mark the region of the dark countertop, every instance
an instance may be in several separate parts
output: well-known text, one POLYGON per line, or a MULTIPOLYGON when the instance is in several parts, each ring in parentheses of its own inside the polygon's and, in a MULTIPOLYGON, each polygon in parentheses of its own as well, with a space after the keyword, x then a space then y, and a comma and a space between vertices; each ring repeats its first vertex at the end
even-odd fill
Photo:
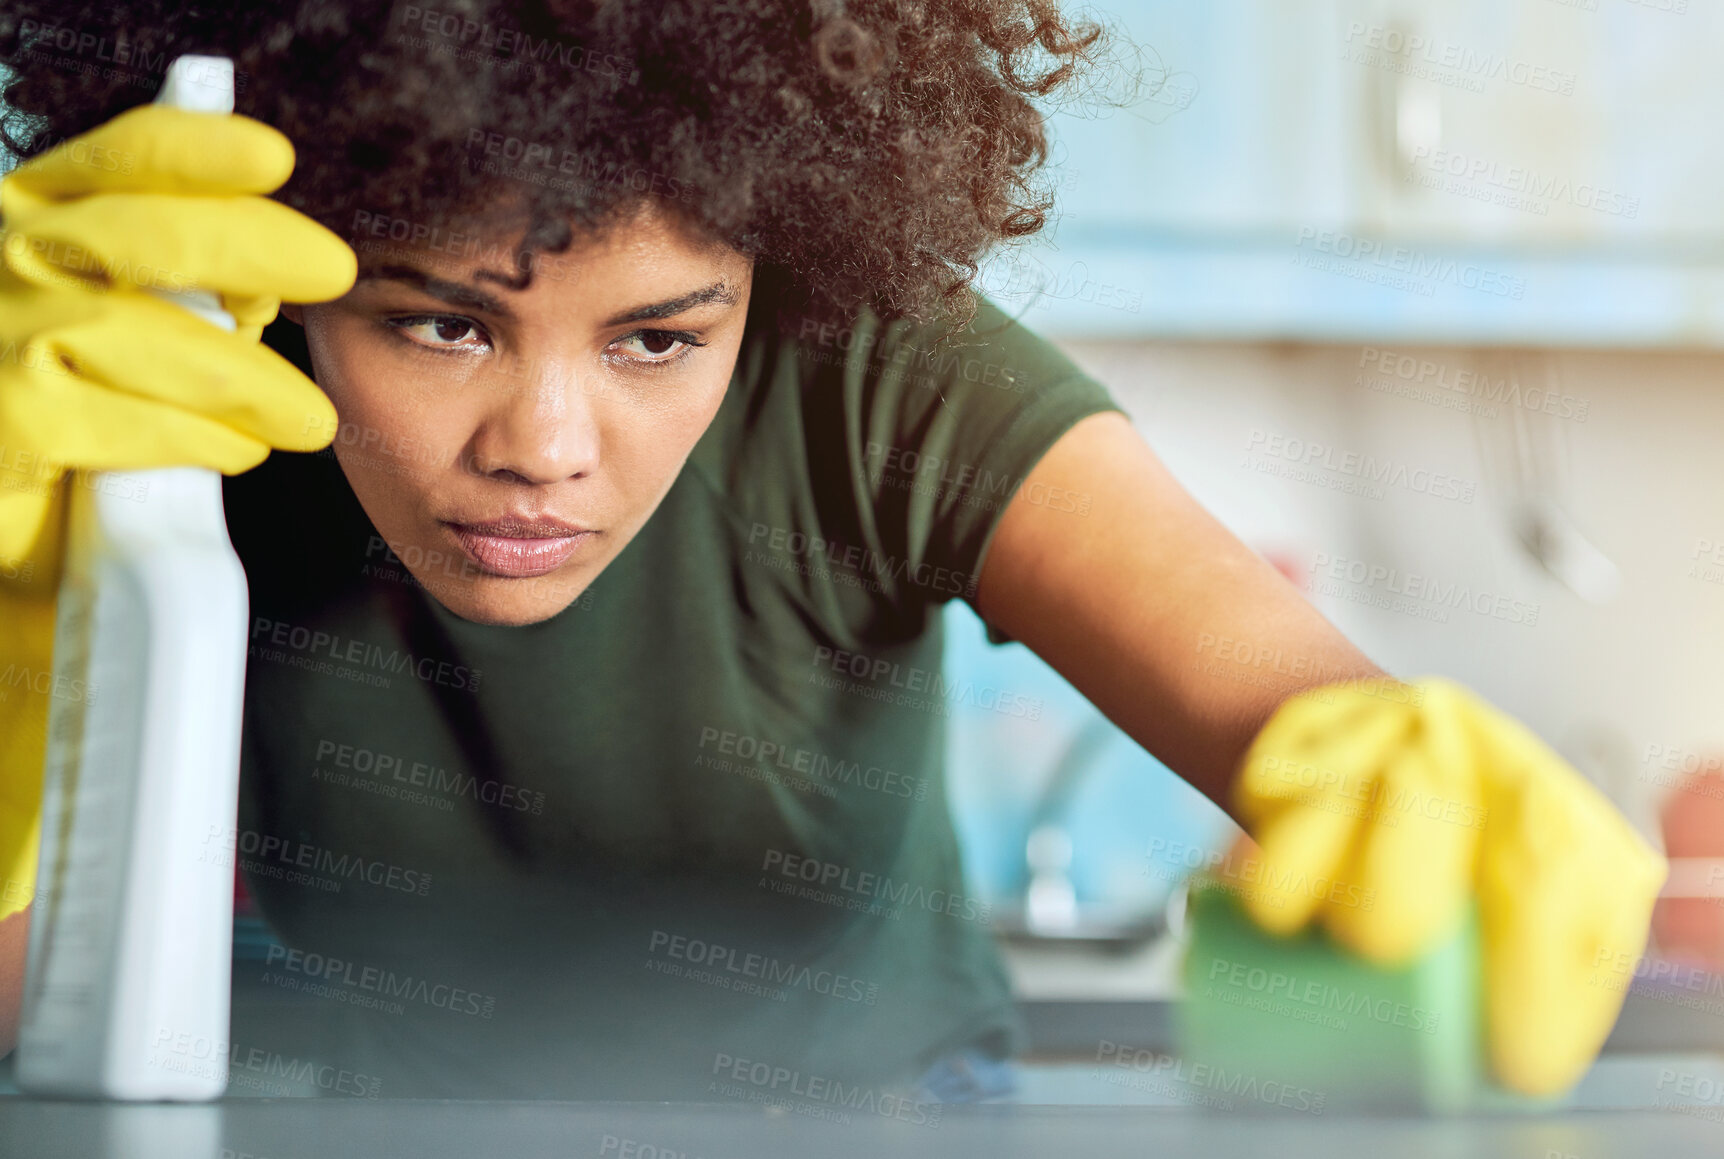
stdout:
MULTIPOLYGON (((0 1061, 0 1159, 366 1159, 472 1157, 592 1159, 768 1159, 772 1157, 939 1156, 943 1159, 1147 1155, 1212 1159, 1261 1154, 1283 1159, 1347 1155, 1421 1157, 1526 1156, 1535 1159, 1724 1155, 1724 1021, 1667 1000, 1669 995, 1633 995, 1603 1057, 1567 1108, 1537 1113, 1444 1118, 1354 1114, 1334 1105, 1319 1115, 1255 1106, 1242 1099, 1233 1111, 1206 1110, 1207 1088, 1160 1081, 1161 1075, 1095 1074, 1095 1044, 1100 1037, 1164 1052, 1172 1047, 1167 1003, 1026 1002, 1036 1058, 1025 1062, 1023 1094, 1013 1103, 939 1106, 933 1124, 901 1122, 867 1109, 846 1109, 809 1102, 787 1109, 750 1103, 361 1098, 308 1088, 303 1097, 257 1098, 280 1087, 234 1084, 231 1098, 203 1105, 97 1103, 25 1097, 10 1085, 10 1062, 0 1061)), ((321 1035, 307 1004, 275 998, 251 1016, 269 1015, 272 1043, 311 1058, 321 1035)))
POLYGON ((1227 1157, 1271 1154, 1280 1159, 1358 1155, 1403 1159, 1516 1156, 1544 1159, 1708 1155, 1724 1152, 1724 1124, 1688 1115, 1653 1112, 1599 1112, 1528 1118, 1415 1119, 1276 1115, 1223 1116, 1188 1110, 1107 1107, 981 1106, 947 1107, 937 1126, 913 1125, 873 1115, 853 1115, 850 1123, 821 1122, 801 1115, 731 1105, 311 1099, 230 1100, 208 1105, 124 1105, 0 1098, 0 1156, 34 1159, 427 1159, 551 1159, 769 1159, 776 1156, 877 1159, 882 1156, 1005 1157, 1144 1155, 1227 1157))

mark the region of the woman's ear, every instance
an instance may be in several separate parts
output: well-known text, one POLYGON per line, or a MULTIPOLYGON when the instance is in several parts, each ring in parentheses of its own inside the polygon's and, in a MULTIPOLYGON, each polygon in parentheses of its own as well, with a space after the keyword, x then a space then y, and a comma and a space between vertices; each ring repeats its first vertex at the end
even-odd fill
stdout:
POLYGON ((298 304, 283 302, 280 307, 281 315, 294 323, 303 327, 302 307, 298 304))

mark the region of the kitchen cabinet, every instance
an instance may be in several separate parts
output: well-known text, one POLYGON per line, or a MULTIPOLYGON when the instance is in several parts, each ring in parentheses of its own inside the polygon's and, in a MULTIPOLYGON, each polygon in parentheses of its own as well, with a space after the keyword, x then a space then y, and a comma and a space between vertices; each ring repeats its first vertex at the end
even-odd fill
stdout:
POLYGON ((1118 31, 1104 91, 1123 95, 1133 74, 1142 82, 1129 104, 1073 100, 1052 115, 1058 219, 1044 236, 987 264, 981 288, 1049 333, 1161 337, 1531 345, 1710 346, 1724 344, 1724 145, 1714 127, 1724 120, 1724 71, 1714 66, 1724 15, 1688 0, 1224 0, 1205 3, 1104 0, 1103 11, 1118 31))

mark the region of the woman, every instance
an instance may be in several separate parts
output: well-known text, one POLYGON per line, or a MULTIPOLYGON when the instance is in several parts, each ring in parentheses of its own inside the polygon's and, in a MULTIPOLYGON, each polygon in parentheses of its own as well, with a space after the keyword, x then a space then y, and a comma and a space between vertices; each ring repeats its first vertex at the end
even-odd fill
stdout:
MULTIPOLYGON (((961 1080, 1023 1045, 983 906, 965 892, 940 770, 943 714, 969 690, 941 676, 940 606, 956 597, 1046 659, 1133 737, 1264 838, 1270 860, 1334 865, 1352 848, 1441 849, 1420 864, 1441 880, 1391 881, 1392 917, 1324 912, 1357 945, 1389 959, 1444 925, 1471 884, 1475 847, 1443 830, 1425 846, 1340 823, 1320 799, 1235 780, 1262 727, 1301 689, 1348 680, 1353 717, 1386 720, 1409 753, 1443 720, 1484 732, 1484 707, 1394 683, 1177 487, 1099 383, 968 289, 981 255, 1044 226, 1042 99, 1088 83, 1101 35, 1038 0, 959 3, 388 4, 303 2, 282 11, 211 12, 177 4, 7 6, 12 145, 28 163, 0 189, 16 335, 61 355, 0 380, 5 440, 77 468, 195 461, 224 470, 228 526, 252 589, 241 814, 236 833, 217 836, 282 940, 261 980, 325 999, 340 1018, 293 1049, 379 1077, 389 1093, 757 1098, 834 1083, 952 1098, 995 1089, 961 1080), (159 64, 189 50, 234 58, 242 117, 214 123, 139 105, 159 64), (221 292, 242 329, 227 336, 148 297, 166 275, 221 292), (1214 667, 1221 646, 1275 661, 1214 667)), ((41 648, 59 488, 11 494, 12 554, 42 565, 8 585, 12 649, 41 648)), ((1639 951, 1649 857, 1566 768, 1550 782, 1612 836, 1589 856, 1637 886, 1611 936, 1639 951)), ((1470 801, 1498 784, 1471 749, 1438 767, 1470 801)), ((1616 1005, 1595 997, 1573 1055, 1591 1057, 1616 1005)), ((1260 920, 1312 915, 1318 903, 1290 884, 1260 920)), ((22 786, 41 757, 16 727, 6 774, 22 786)))

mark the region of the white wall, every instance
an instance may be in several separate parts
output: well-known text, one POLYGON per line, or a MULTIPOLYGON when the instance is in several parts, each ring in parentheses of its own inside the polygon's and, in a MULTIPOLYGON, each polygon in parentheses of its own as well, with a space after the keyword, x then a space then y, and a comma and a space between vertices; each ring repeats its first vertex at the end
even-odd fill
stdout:
MULTIPOLYGON (((1724 562, 1706 579, 1689 573, 1700 541, 1724 541, 1724 354, 1401 349, 1422 364, 1405 378, 1383 371, 1367 349, 1355 346, 1233 345, 1070 341, 1064 347, 1117 395, 1156 450, 1199 499, 1256 549, 1285 555, 1308 577, 1320 552, 1507 598, 1500 614, 1450 608, 1444 623, 1423 616, 1443 609, 1427 600, 1396 611, 1314 592, 1316 604, 1372 657, 1399 675, 1442 674, 1461 680, 1529 724, 1611 793, 1650 835, 1663 771, 1646 759, 1648 745, 1724 755, 1724 562), (1541 568, 1517 542, 1510 519, 1523 476, 1512 455, 1515 445, 1536 449, 1549 493, 1622 572, 1621 594, 1603 606, 1585 602, 1541 568), (1438 471, 1476 489, 1470 503, 1390 485, 1379 499, 1344 493, 1331 485, 1358 481, 1343 470, 1317 470, 1329 486, 1266 474, 1253 464, 1295 465, 1267 451, 1268 436, 1321 442, 1338 464, 1349 451, 1413 471, 1438 471), (1455 402, 1490 405, 1453 387, 1466 371, 1520 384, 1519 405, 1499 400, 1494 417, 1453 408, 1455 402), (1436 403, 1368 388, 1369 380, 1417 388, 1420 374, 1436 403), (1537 412, 1532 387, 1551 389, 1566 416, 1537 412)), ((1371 585, 1342 583, 1343 591, 1365 597, 1371 585)))

